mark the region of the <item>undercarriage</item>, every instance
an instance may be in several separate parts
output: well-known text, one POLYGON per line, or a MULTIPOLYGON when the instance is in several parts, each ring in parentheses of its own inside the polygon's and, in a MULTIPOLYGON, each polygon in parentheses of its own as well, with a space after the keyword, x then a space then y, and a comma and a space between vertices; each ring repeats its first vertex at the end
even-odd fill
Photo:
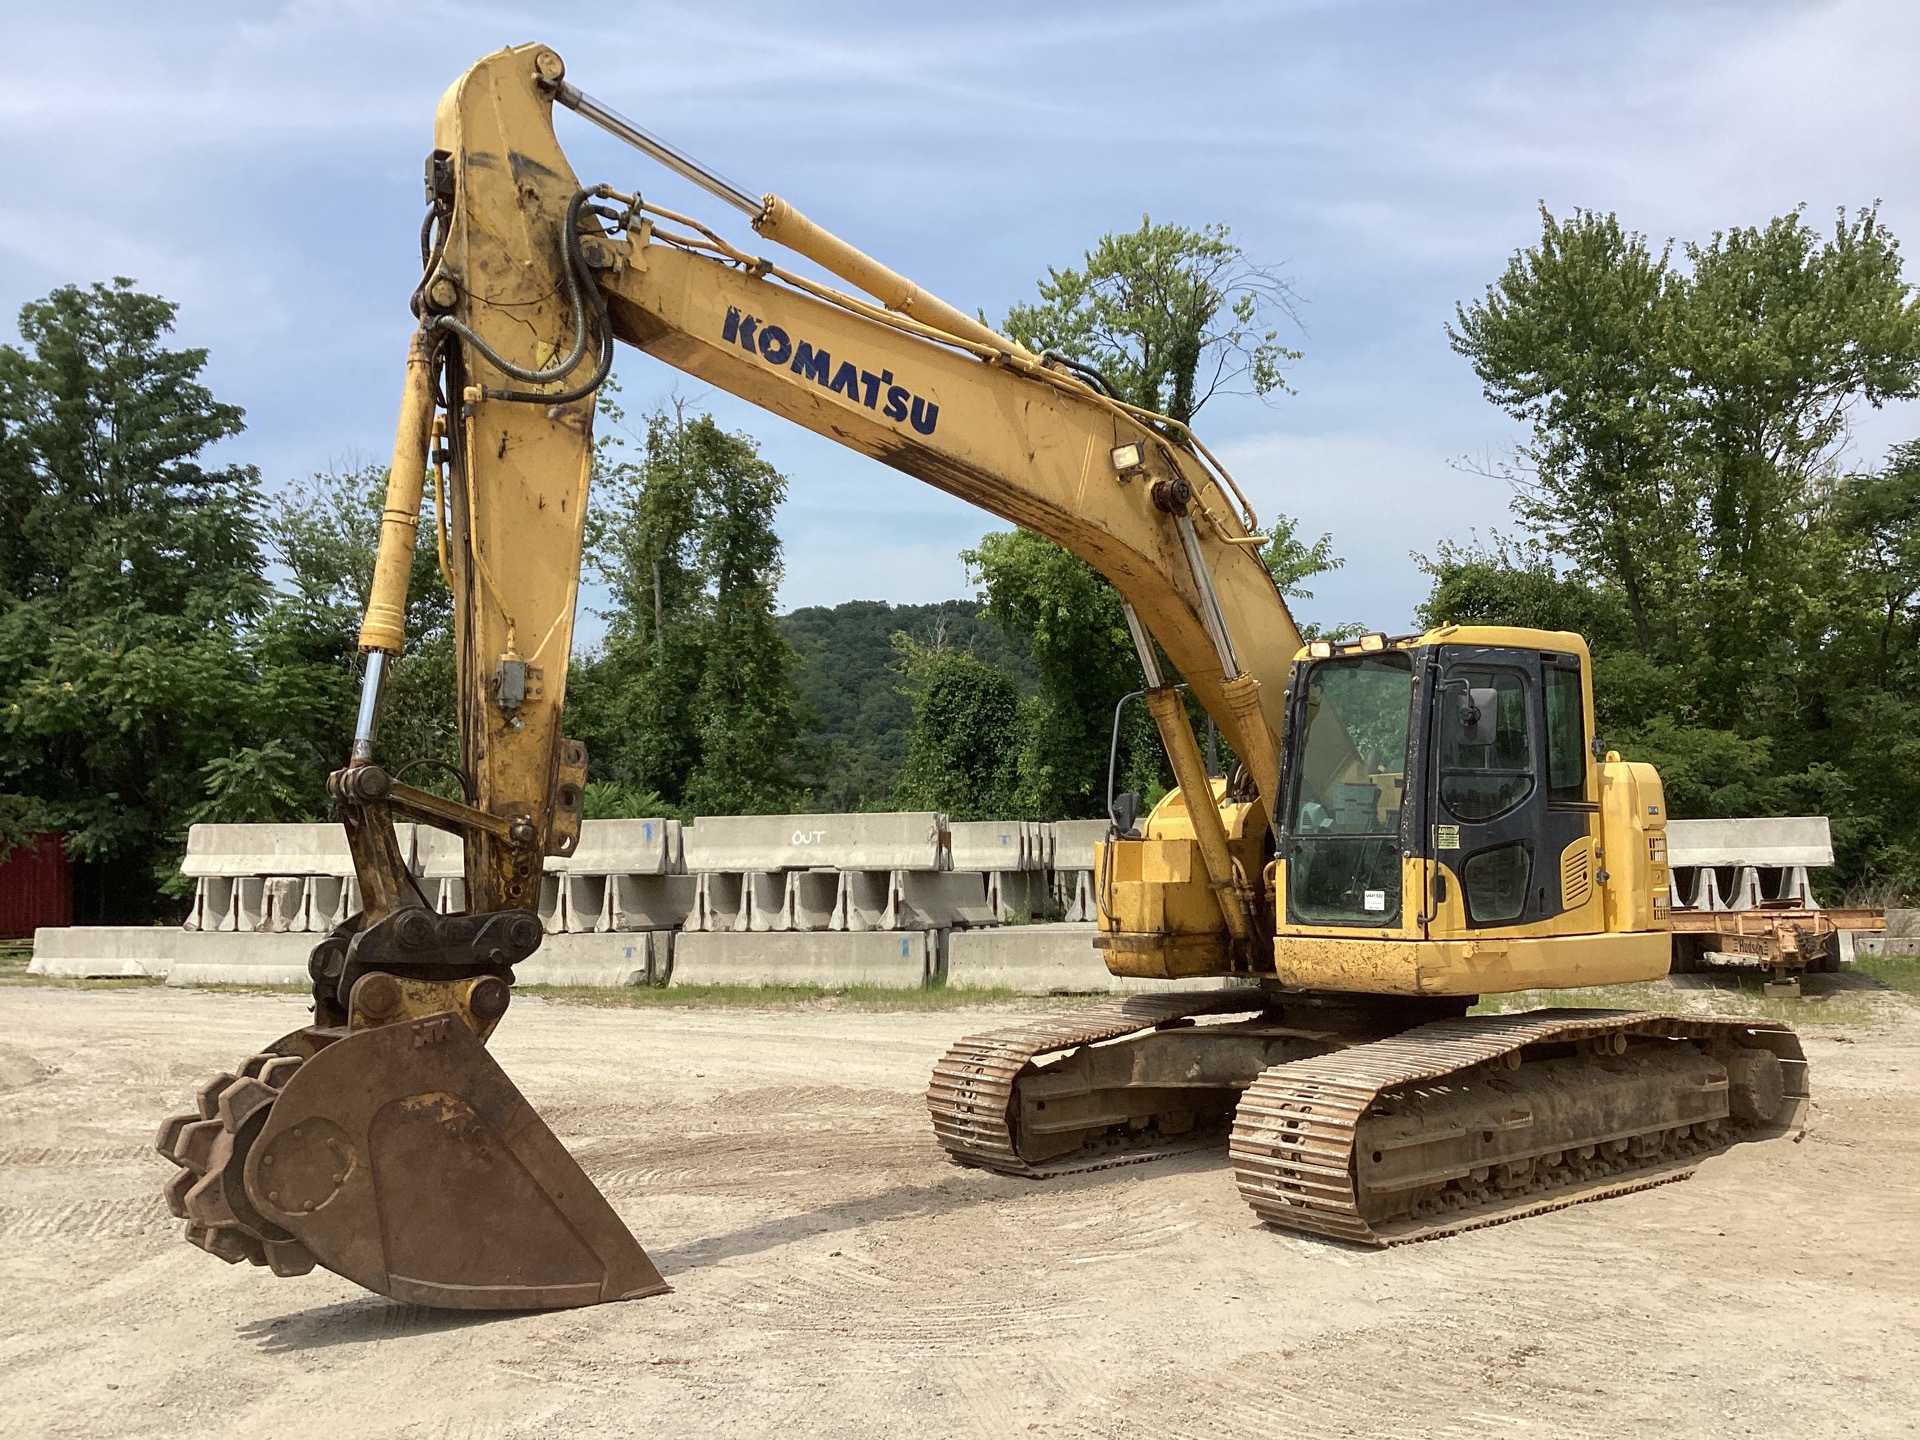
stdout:
POLYGON ((1247 989, 1137 999, 963 1040, 937 1065, 928 1100, 937 1136, 959 1163, 1035 1179, 1227 1145, 1241 1194, 1268 1224, 1376 1246, 1430 1238, 1686 1178, 1700 1159, 1739 1141, 1774 1135, 1801 1123, 1808 1095, 1805 1057, 1791 1030, 1769 1022, 1588 1010, 1426 1018, 1405 1002, 1374 1005, 1359 997, 1278 996, 1247 989))

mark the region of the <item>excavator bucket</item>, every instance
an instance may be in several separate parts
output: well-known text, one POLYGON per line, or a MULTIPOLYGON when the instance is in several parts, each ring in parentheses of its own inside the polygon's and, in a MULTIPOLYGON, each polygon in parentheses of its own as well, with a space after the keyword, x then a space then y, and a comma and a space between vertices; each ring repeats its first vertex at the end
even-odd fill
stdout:
POLYGON ((322 1031, 297 1032, 275 1048, 297 1053, 257 1056, 201 1090, 198 1114, 177 1116, 162 1125, 158 1147, 183 1169, 167 1192, 174 1213, 189 1221, 188 1239, 232 1262, 247 1258, 286 1276, 320 1265, 373 1291, 404 1302, 461 1309, 525 1310, 568 1307, 655 1295, 669 1288, 620 1218, 459 1016, 447 1013, 351 1032, 325 1042, 322 1031))

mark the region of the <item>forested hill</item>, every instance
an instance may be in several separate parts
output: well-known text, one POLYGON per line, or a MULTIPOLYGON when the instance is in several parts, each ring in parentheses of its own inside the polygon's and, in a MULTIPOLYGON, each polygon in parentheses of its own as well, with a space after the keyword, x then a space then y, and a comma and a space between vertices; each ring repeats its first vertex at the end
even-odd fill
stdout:
POLYGON ((913 707, 903 690, 891 636, 902 631, 924 646, 942 642, 953 650, 968 651, 1011 674, 1026 694, 1035 690, 1036 672, 1024 648, 1010 642, 976 600, 954 600, 924 605, 895 605, 880 601, 851 601, 832 607, 804 607, 779 617, 777 623, 799 655, 796 680, 802 702, 820 718, 806 738, 820 753, 812 805, 822 812, 852 811, 889 804, 895 774, 903 758, 913 707))

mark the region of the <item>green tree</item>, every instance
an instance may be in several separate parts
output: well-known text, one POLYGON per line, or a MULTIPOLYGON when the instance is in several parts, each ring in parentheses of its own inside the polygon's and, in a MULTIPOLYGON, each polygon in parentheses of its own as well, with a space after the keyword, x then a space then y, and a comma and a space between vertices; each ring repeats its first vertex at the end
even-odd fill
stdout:
POLYGON ((1027 656, 985 613, 980 601, 968 599, 921 605, 894 605, 878 601, 849 601, 833 607, 802 607, 778 618, 798 656, 796 683, 803 705, 820 718, 807 738, 816 753, 812 808, 834 812, 891 808, 914 714, 912 693, 902 686, 895 637, 901 633, 920 645, 964 652, 1012 678, 1022 696, 1035 690, 1035 676, 1027 656))
MULTIPOLYGON (((708 414, 689 419, 679 408, 649 417, 639 463, 623 461, 617 442, 602 450, 594 552, 613 599, 608 639, 599 654, 578 667, 576 732, 588 745, 597 780, 619 784, 628 795, 657 794, 665 808, 715 814, 775 812, 804 804, 803 711, 794 682, 795 655, 772 614, 781 571, 780 544, 772 522, 787 483, 746 437, 723 431, 708 414)), ((615 803, 604 789, 597 804, 615 803)))
POLYGON ((0 632, 0 784, 34 801, 85 865, 78 899, 86 919, 133 918, 153 912, 154 891, 111 876, 171 876, 185 826, 236 765, 281 788, 291 783, 292 757, 270 743, 298 698, 257 674, 246 633, 267 605, 257 477, 249 466, 209 466, 204 452, 243 428, 240 408, 219 402, 199 380, 207 352, 165 347, 177 307, 120 279, 84 288, 65 286, 19 312, 20 345, 0 346, 0 632))
MULTIPOLYGON (((1283 515, 1276 515, 1270 525, 1271 538, 1261 552, 1261 557, 1282 596, 1288 600, 1314 599, 1314 592, 1305 588, 1305 581, 1344 568, 1345 560, 1334 553, 1331 533, 1323 533, 1309 544, 1298 537, 1298 521, 1283 515)), ((1367 626, 1362 622, 1346 622, 1328 628, 1296 617, 1296 625, 1304 641, 1325 638, 1346 639, 1362 634, 1367 626)))
POLYGON ((1003 818, 1018 815, 1023 716, 1018 686, 1006 672, 968 652, 952 649, 939 641, 925 646, 898 632, 893 643, 913 708, 904 761, 895 782, 894 803, 904 810, 941 810, 958 820, 1003 818))
POLYGON ((705 631, 705 665, 694 707, 699 718, 700 758, 687 780, 686 800, 699 814, 764 813, 800 808, 807 791, 797 776, 803 761, 798 740, 805 723, 793 677, 797 657, 774 619, 775 596, 783 570, 773 516, 785 495, 787 480, 761 458, 750 439, 722 431, 706 416, 688 426, 692 442, 703 458, 707 480, 697 553, 712 599, 705 631))
POLYGON ((1920 393, 1920 304, 1901 277, 1897 243, 1871 209, 1838 219, 1824 238, 1798 212, 1659 253, 1609 215, 1543 216, 1542 241, 1517 255, 1479 301, 1459 307, 1448 335, 1500 406, 1530 428, 1511 470, 1525 546, 1441 548, 1429 566, 1435 584, 1424 618, 1561 624, 1591 635, 1599 722, 1612 743, 1661 767, 1676 816, 1831 812, 1847 878, 1920 877, 1920 831, 1896 756, 1907 757, 1914 686, 1914 451, 1903 448, 1878 475, 1836 474, 1852 411, 1920 393))
MULTIPOLYGON (((1120 698, 1144 684, 1117 593, 1090 565, 1051 541, 1025 530, 990 532, 961 556, 981 588, 990 617, 1031 656, 1041 692, 1027 731, 1021 766, 1021 810, 1040 819, 1094 817, 1105 814, 1105 782, 1113 712, 1120 698)), ((1126 774, 1143 790, 1154 788, 1159 772, 1158 756, 1129 753, 1126 774), (1149 766, 1151 778, 1136 773, 1149 766)))
POLYGON ((707 580, 698 551, 703 501, 711 464, 712 421, 688 423, 680 408, 647 417, 639 463, 626 458, 625 415, 609 393, 599 404, 604 422, 596 459, 595 502, 589 517, 589 561, 610 590, 609 630, 598 654, 576 664, 569 686, 569 729, 587 744, 594 775, 636 794, 662 796, 674 807, 684 802, 687 779, 699 762, 701 741, 697 700, 706 663, 707 580))
MULTIPOLYGON (((372 576, 386 490, 386 467, 366 466, 346 471, 319 473, 287 487, 266 509, 265 530, 271 553, 287 574, 252 638, 264 672, 283 684, 304 684, 309 692, 287 709, 306 718, 305 726, 280 738, 297 761, 296 807, 311 819, 330 813, 323 778, 345 760, 359 693, 358 635, 372 576)), ((429 488, 423 498, 405 619, 407 648, 389 669, 376 739, 377 755, 394 769, 418 759, 457 762, 457 679, 452 596, 439 567, 436 508, 429 488)), ((429 769, 408 777, 415 783, 453 793, 444 773, 429 769)))
POLYGON ((1223 223, 1192 227, 1155 223, 1145 216, 1138 231, 1102 236, 1078 269, 1052 270, 1039 284, 1040 302, 1012 306, 1003 325, 1007 334, 1032 349, 1055 351, 1100 370, 1122 400, 1185 424, 1215 394, 1241 389, 1263 396, 1285 389, 1284 366, 1301 356, 1279 343, 1278 319, 1294 320, 1295 296, 1288 282, 1271 269, 1251 262, 1223 223))
POLYGON ((1697 507, 1698 487, 1678 463, 1679 394, 1663 344, 1677 296, 1667 250, 1655 254, 1643 237, 1624 231, 1615 216, 1580 212, 1561 223, 1542 208, 1543 235, 1538 245, 1516 254, 1479 303, 1459 306, 1447 334, 1454 348, 1470 360, 1491 401, 1532 428, 1513 471, 1516 514, 1547 548, 1620 589, 1642 650, 1667 652, 1679 645, 1675 596, 1687 577, 1699 573, 1700 557, 1690 518, 1697 507))

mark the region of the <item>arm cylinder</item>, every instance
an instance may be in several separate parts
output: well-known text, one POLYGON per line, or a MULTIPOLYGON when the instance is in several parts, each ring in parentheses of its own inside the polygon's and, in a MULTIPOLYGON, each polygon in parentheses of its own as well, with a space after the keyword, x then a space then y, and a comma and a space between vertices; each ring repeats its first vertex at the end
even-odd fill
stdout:
POLYGON ((405 643, 404 619, 424 485, 434 407, 430 377, 431 349, 427 333, 415 333, 410 349, 371 587, 358 643, 361 650, 399 654, 405 643))

